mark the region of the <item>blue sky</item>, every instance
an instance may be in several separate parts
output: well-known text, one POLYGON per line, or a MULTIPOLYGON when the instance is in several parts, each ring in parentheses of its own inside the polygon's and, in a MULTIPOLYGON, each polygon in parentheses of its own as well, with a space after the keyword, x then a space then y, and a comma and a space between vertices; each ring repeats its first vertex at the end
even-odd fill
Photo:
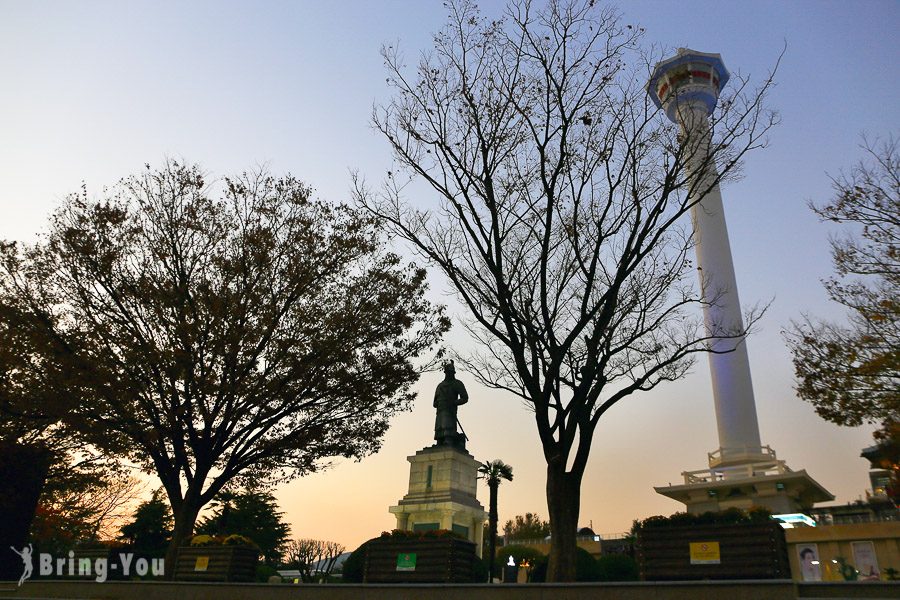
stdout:
MULTIPOLYGON (((445 20, 440 1, 261 2, 40 2, 0 0, 0 239, 33 239, 58 201, 85 182, 93 194, 149 163, 159 165, 167 156, 199 162, 214 176, 266 165, 276 173, 290 171, 332 200, 348 200, 351 168, 376 183, 390 166, 389 146, 368 125, 372 104, 388 95, 379 49, 382 43, 399 44, 413 60, 445 20)), ((891 0, 790 2, 721 2, 636 0, 618 3, 624 21, 645 27, 647 44, 720 53, 729 70, 759 79, 767 75, 786 46, 769 104, 780 112, 783 123, 771 133, 769 147, 748 156, 743 179, 723 189, 740 295, 745 304, 774 301, 749 345, 762 438, 794 469, 804 468, 843 502, 856 499, 868 484, 859 450, 870 443, 870 428, 845 429, 823 422, 793 392, 790 360, 779 331, 805 311, 838 317, 840 311, 828 304, 819 280, 831 273, 827 244, 829 227, 817 222, 805 202, 830 198, 830 179, 858 159, 860 134, 888 135, 899 131, 898 83, 900 3, 891 0)), ((625 531, 632 519, 674 512, 681 506, 654 493, 651 486, 679 481, 681 471, 701 468, 717 444, 706 361, 699 361, 689 378, 617 405, 598 430, 584 486, 581 521, 600 531, 625 531)), ((429 398, 439 376, 427 375, 419 385, 424 398, 412 412, 398 417, 379 455, 281 486, 277 493, 297 536, 334 539, 352 546, 394 525, 387 508, 405 494, 408 474, 405 457, 430 443, 433 416, 429 398)), ((517 478, 500 491, 501 519, 531 510, 546 515, 543 466, 531 417, 515 400, 476 386, 462 374, 473 400, 459 412, 477 459, 499 458, 514 466, 517 478)), ((499 14, 501 2, 483 2, 485 14, 499 14)), ((435 279, 435 299, 442 300, 440 280, 435 279)))

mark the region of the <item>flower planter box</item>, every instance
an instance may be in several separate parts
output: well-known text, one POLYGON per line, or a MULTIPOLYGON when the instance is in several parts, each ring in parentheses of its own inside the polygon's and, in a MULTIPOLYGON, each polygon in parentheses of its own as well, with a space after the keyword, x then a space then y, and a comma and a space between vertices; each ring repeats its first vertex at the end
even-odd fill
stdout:
POLYGON ((473 578, 473 564, 477 560, 475 544, 466 540, 447 537, 448 538, 376 539, 367 544, 363 580, 367 583, 424 583, 471 582, 473 578))
POLYGON ((641 576, 644 581, 713 580, 744 579, 787 579, 791 577, 784 532, 777 522, 763 523, 748 523, 664 526, 643 529, 638 533, 636 549, 641 576), (709 549, 701 548, 701 544, 709 544, 709 549), (711 542, 719 545, 717 550, 711 542))
POLYGON ((255 580, 258 557, 257 549, 245 546, 188 546, 179 548, 174 578, 179 581, 251 582, 255 580))

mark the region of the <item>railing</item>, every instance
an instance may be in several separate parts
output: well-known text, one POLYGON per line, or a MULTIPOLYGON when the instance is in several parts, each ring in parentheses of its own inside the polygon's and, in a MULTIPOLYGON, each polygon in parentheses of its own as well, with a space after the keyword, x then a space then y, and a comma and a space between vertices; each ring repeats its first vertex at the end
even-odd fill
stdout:
POLYGON ((682 472, 685 484, 692 484, 747 478, 786 474, 792 472, 782 459, 762 462, 749 463, 742 465, 682 472))
POLYGON ((869 523, 892 522, 900 521, 900 510, 887 503, 871 503, 853 504, 815 508, 807 512, 819 525, 836 525, 860 523, 869 523))
MULTIPOLYGON (((613 540, 625 539, 630 536, 629 532, 618 532, 614 533, 607 533, 592 535, 576 535, 576 541, 590 541, 613 540)), ((525 545, 530 546, 550 543, 550 535, 546 538, 523 539, 509 540, 505 541, 505 545, 525 545)), ((499 537, 503 539, 504 535, 499 537)))
POLYGON ((708 453, 708 464, 712 469, 725 461, 753 459, 758 460, 760 458, 772 460, 777 460, 775 452, 770 446, 751 446, 720 448, 712 452, 708 453))

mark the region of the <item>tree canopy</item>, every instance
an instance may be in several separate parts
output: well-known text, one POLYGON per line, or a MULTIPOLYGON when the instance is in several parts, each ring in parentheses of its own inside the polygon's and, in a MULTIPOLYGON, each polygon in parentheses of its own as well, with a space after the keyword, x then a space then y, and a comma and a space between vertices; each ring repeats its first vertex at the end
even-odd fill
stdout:
POLYGON ((382 49, 393 99, 374 110, 373 121, 393 149, 396 163, 380 188, 372 189, 357 177, 357 199, 442 272, 465 308, 464 322, 480 349, 457 360, 483 384, 518 395, 532 412, 547 465, 547 499, 553 531, 548 580, 572 580, 575 575, 575 542, 582 480, 600 418, 623 398, 685 375, 697 353, 709 351, 709 339, 736 338, 747 332, 722 329, 706 334, 696 314, 705 301, 698 292, 691 257, 693 240, 685 217, 711 186, 734 176, 745 153, 764 144, 765 132, 778 118, 765 110, 762 101, 770 79, 754 90, 736 76, 737 87, 726 91, 710 119, 711 143, 694 143, 654 108, 644 88, 653 61, 639 51, 642 29, 621 22, 614 9, 592 1, 509 2, 503 19, 484 18, 472 1, 448 2, 449 21, 410 73, 404 55, 393 45, 382 49), (434 192, 435 202, 408 203, 409 182, 422 181, 434 192))
POLYGON ((278 178, 261 171, 209 183, 199 167, 172 162, 125 179, 96 200, 83 190, 67 198, 52 217, 48 233, 34 245, 4 244, 0 258, 0 295, 14 303, 9 325, 28 334, 51 369, 44 371, 48 384, 66 389, 65 423, 97 447, 126 457, 159 477, 174 514, 174 530, 167 558, 173 561, 175 549, 191 532, 199 510, 228 483, 244 478, 264 483, 314 472, 332 455, 358 459, 376 451, 392 415, 408 407, 418 372, 412 362, 431 348, 449 324, 441 311, 424 298, 426 273, 384 249, 384 237, 375 220, 350 208, 316 199, 311 189, 290 175, 278 178))
POLYGON ((543 539, 551 534, 550 523, 541 519, 540 515, 528 512, 523 515, 516 515, 513 520, 508 520, 503 527, 504 534, 510 541, 521 540, 530 540, 543 539))
MULTIPOLYGON (((65 387, 58 363, 51 361, 48 340, 20 327, 22 320, 18 300, 6 290, 0 293, 0 446, 0 463, 6 463, 2 486, 10 486, 10 492, 0 492, 0 507, 10 523, 28 534, 28 541, 46 552, 69 551, 76 543, 111 537, 115 534, 132 502, 138 498, 138 483, 121 468, 114 457, 105 455, 87 443, 85 436, 60 419, 72 402, 72 392, 65 387), (25 482, 36 483, 33 488, 25 482)), ((21 546, 25 538, 2 544, 21 546)))
POLYGON ((814 406, 820 416, 839 425, 856 426, 866 423, 877 424, 888 432, 892 423, 900 423, 900 158, 897 139, 891 138, 881 142, 864 142, 866 157, 845 174, 832 180, 834 196, 830 203, 809 206, 824 221, 841 224, 846 232, 831 239, 831 254, 836 275, 824 281, 828 297, 847 309, 846 323, 828 322, 809 317, 793 325, 786 335, 792 352, 799 396, 814 406))

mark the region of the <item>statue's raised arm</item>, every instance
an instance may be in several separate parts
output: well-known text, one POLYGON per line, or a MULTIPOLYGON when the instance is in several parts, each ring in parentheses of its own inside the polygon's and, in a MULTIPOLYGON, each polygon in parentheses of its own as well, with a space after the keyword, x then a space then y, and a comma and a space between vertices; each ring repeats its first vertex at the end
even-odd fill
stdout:
POLYGON ((465 435, 457 433, 457 407, 468 402, 468 394, 463 383, 455 378, 455 367, 452 360, 444 364, 445 379, 435 388, 434 405, 436 409, 435 434, 436 446, 450 446, 465 449, 465 435))

